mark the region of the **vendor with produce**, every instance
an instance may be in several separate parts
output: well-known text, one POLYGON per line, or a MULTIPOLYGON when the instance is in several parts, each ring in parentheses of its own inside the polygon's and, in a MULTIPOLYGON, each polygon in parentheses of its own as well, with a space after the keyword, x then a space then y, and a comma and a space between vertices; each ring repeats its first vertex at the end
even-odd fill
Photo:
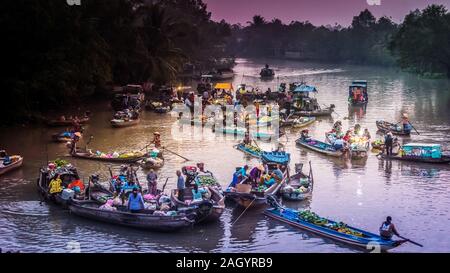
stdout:
POLYGON ((156 173, 155 173, 153 169, 151 169, 149 173, 148 172, 146 179, 147 177, 148 187, 148 194, 156 195, 157 193, 157 181, 158 177, 156 173))
POLYGON ((154 144, 156 148, 160 148, 161 146, 161 142, 160 133, 158 132, 154 132, 154 137, 151 143, 153 143, 154 144))

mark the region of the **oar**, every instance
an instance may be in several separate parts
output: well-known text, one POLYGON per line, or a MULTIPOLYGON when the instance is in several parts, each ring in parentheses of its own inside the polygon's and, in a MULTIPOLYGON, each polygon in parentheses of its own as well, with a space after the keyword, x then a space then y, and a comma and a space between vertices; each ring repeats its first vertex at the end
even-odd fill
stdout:
POLYGON ((408 121, 408 122, 418 135, 420 135, 420 134, 412 124, 408 121))
POLYGON ((247 210, 253 203, 256 199, 256 197, 254 197, 254 198, 251 202, 245 209, 237 218, 231 225, 232 226, 236 223, 247 210))
POLYGON ((164 193, 164 191, 169 179, 169 177, 167 178, 166 179, 165 183, 162 188, 161 193, 164 193))
POLYGON ((423 247, 423 245, 419 243, 413 241, 409 239, 402 236, 398 236, 398 237, 403 239, 411 243, 420 247, 423 247))
POLYGON ((191 161, 191 160, 177 153, 170 150, 165 147, 163 147, 163 149, 168 151, 173 154, 178 156, 186 160, 187 161, 191 161))

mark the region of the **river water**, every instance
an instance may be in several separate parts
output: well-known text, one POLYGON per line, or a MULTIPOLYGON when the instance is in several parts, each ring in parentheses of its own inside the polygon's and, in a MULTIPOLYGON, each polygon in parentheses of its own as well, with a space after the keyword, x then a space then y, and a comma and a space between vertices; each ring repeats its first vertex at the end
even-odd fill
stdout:
MULTIPOLYGON (((32 126, 1 129, 0 144, 12 154, 17 153, 26 157, 23 168, 0 177, 0 248, 27 252, 66 252, 78 245, 82 252, 354 252, 360 251, 291 227, 268 218, 259 211, 248 211, 236 222, 242 210, 228 208, 218 223, 202 225, 173 234, 154 233, 114 226, 78 218, 59 208, 40 202, 35 185, 39 168, 48 159, 65 158, 78 167, 84 178, 97 171, 105 181, 108 176, 108 165, 100 162, 69 159, 64 144, 50 143, 50 135, 59 130, 32 126)), ((311 200, 299 203, 287 203, 291 207, 308 208, 321 215, 376 233, 379 226, 387 215, 391 215, 401 235, 423 243, 423 249, 408 243, 396 248, 391 252, 450 252, 450 166, 380 161, 372 153, 365 162, 350 163, 328 158, 295 146, 298 131, 290 131, 281 141, 292 156, 291 164, 302 162, 308 171, 307 162, 311 161, 315 179, 314 191, 311 200)), ((303 80, 318 88, 317 98, 321 104, 336 104, 336 113, 330 118, 323 118, 310 127, 310 135, 324 140, 324 134, 337 119, 343 120, 344 129, 357 123, 369 128, 372 138, 376 137, 375 120, 382 119, 390 121, 398 120, 402 112, 407 112, 420 135, 414 134, 404 141, 441 143, 446 149, 450 149, 450 83, 446 80, 426 80, 391 69, 373 67, 307 63, 284 61, 239 59, 235 68, 234 86, 242 82, 265 88, 270 87, 274 89, 277 83, 303 80), (370 102, 366 109, 349 109, 347 104, 348 84, 355 79, 368 79, 370 102), (266 62, 271 64, 278 77, 272 81, 262 83, 256 75, 266 62)), ((89 147, 102 151, 140 149, 150 140, 154 131, 161 132, 164 145, 195 162, 204 161, 208 169, 214 172, 224 187, 229 183, 234 168, 246 164, 256 164, 257 160, 248 158, 232 147, 238 140, 217 138, 205 131, 201 138, 174 140, 170 132, 176 117, 143 112, 141 123, 136 127, 112 129, 109 124, 112 112, 107 102, 86 106, 94 115, 85 133, 95 135, 89 147)), ((185 164, 182 159, 166 152, 166 164, 159 172, 160 186, 169 177, 167 189, 175 186, 175 171, 185 164)), ((271 149, 271 144, 261 143, 262 148, 271 149)), ((139 170, 140 180, 144 181, 144 173, 139 170)))

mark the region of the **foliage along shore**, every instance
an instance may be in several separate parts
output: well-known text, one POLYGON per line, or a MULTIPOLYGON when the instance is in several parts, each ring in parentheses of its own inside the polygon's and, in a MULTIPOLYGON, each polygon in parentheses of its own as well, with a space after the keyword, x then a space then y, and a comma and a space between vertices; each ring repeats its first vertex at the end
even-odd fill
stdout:
POLYGON ((431 78, 445 76, 450 78, 450 14, 444 6, 432 5, 421 11, 412 11, 401 24, 395 24, 388 17, 375 18, 367 9, 354 17, 351 26, 344 28, 338 25, 317 27, 307 22, 294 21, 287 25, 276 19, 269 22, 257 14, 247 27, 212 21, 205 3, 200 0, 175 0, 155 1, 151 4, 144 0, 112 0, 108 1, 84 0, 81 6, 70 6, 64 1, 45 1, 5 0, 0 13, 2 44, 1 58, 5 69, 1 77, 2 124, 35 121, 35 116, 57 109, 62 109, 69 105, 82 105, 85 101, 95 98, 106 98, 108 86, 134 83, 153 82, 157 84, 177 83, 177 75, 182 71, 185 64, 190 63, 203 70, 207 69, 211 60, 238 55, 254 57, 274 57, 285 56, 287 52, 297 52, 302 59, 324 62, 346 62, 370 65, 398 65, 405 70, 431 78))

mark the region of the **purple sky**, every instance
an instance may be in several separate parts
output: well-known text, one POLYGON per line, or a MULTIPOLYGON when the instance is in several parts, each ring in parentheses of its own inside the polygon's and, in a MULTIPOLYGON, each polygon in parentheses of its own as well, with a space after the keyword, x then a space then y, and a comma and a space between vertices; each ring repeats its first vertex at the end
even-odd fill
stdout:
POLYGON ((240 23, 244 25, 256 14, 262 15, 267 21, 277 17, 287 24, 293 20, 304 21, 308 20, 315 25, 324 25, 338 23, 346 27, 351 23, 353 16, 358 15, 359 12, 367 8, 378 18, 384 15, 391 17, 396 22, 401 22, 406 14, 417 8, 421 9, 430 4, 444 4, 449 10, 450 6, 450 0, 204 0, 208 5, 208 10, 212 12, 212 19, 218 21, 224 19, 231 23, 240 23), (381 1, 381 5, 368 5, 368 2, 376 2, 381 1))

